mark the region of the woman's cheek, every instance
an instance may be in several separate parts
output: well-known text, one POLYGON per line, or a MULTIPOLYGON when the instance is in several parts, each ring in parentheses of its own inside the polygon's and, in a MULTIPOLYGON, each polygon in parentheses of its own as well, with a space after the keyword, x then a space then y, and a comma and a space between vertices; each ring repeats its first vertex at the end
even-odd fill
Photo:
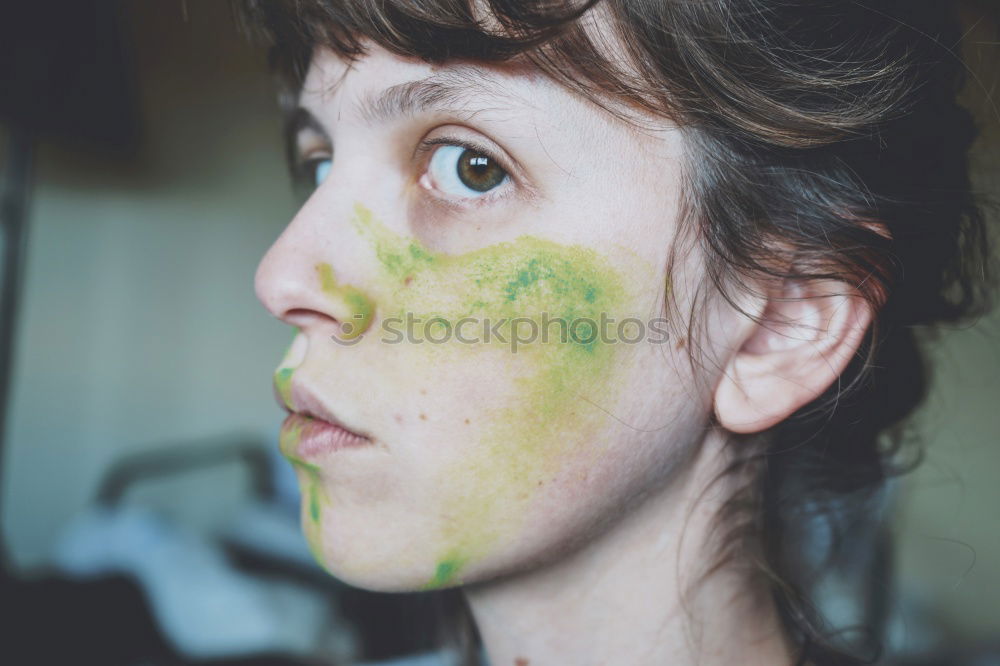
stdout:
POLYGON ((403 346, 407 377, 444 377, 436 389, 458 391, 460 386, 481 383, 469 391, 491 396, 464 420, 465 427, 446 430, 463 442, 453 442, 455 455, 435 472, 442 517, 436 541, 441 544, 438 560, 424 586, 434 588, 462 582, 464 569, 496 549, 498 543, 514 541, 532 510, 532 501, 568 470, 599 462, 608 441, 600 435, 609 423, 627 371, 618 323, 635 311, 639 289, 629 288, 622 273, 597 251, 527 236, 455 256, 435 253, 414 239, 399 236, 376 221, 360 203, 355 208, 355 227, 369 242, 381 268, 373 289, 383 328, 374 334, 403 346), (389 334, 386 322, 397 326, 389 334))

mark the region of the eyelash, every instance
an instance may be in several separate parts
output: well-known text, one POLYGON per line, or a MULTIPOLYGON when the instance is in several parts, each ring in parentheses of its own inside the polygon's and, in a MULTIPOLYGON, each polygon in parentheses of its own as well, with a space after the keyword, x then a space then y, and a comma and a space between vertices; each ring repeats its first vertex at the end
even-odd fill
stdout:
MULTIPOLYGON (((422 140, 417 146, 414 152, 414 156, 426 157, 438 146, 458 146, 482 155, 495 162, 507 175, 508 179, 514 180, 513 170, 508 166, 506 160, 499 158, 493 151, 478 143, 463 139, 445 136, 432 139, 422 140)), ((301 157, 295 165, 297 180, 308 187, 313 188, 315 181, 315 172, 319 163, 333 158, 329 155, 301 157)), ((506 191, 498 194, 492 192, 466 201, 473 202, 494 201, 506 196, 506 191)), ((455 205, 451 199, 444 199, 448 203, 455 205)), ((421 162, 426 167, 426 160, 421 158, 421 162)), ((505 186, 499 189, 505 190, 509 188, 505 186)))

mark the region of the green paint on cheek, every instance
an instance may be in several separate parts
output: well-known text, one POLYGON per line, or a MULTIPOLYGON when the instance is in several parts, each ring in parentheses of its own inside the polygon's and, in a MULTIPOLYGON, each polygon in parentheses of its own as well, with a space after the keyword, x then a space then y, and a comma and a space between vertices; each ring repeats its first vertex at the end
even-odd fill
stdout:
POLYGON ((591 248, 527 236, 456 255, 435 252, 379 224, 366 207, 356 203, 354 227, 370 243, 382 270, 378 281, 373 281, 382 317, 412 315, 425 321, 440 317, 453 326, 464 317, 506 323, 495 329, 502 339, 476 344, 424 344, 409 358, 415 365, 422 354, 431 361, 425 366, 410 365, 409 372, 441 372, 452 361, 459 372, 469 372, 471 354, 504 354, 492 359, 505 369, 496 377, 497 397, 468 456, 441 470, 442 486, 452 489, 452 517, 444 528, 445 551, 428 586, 443 586, 463 567, 500 539, 516 537, 516 527, 525 516, 540 481, 557 471, 567 458, 578 455, 581 441, 598 448, 602 428, 608 424, 607 413, 583 401, 589 395, 610 407, 617 385, 613 373, 621 366, 620 345, 604 344, 597 334, 602 314, 621 320, 628 305, 639 302, 609 259, 591 248), (548 332, 548 340, 522 344, 513 355, 508 341, 519 328, 530 331, 532 324, 548 332))
MULTIPOLYGON (((504 346, 517 325, 510 320, 522 318, 521 331, 529 331, 532 324, 547 331, 548 339, 555 342, 562 336, 580 351, 595 352, 594 332, 601 313, 614 313, 625 296, 620 277, 601 255, 588 247, 563 245, 549 240, 528 236, 458 255, 440 254, 419 245, 414 239, 400 236, 374 220, 370 210, 356 203, 354 223, 360 234, 369 240, 381 265, 384 284, 379 299, 384 316, 406 317, 408 313, 425 321, 438 317, 453 326, 464 317, 488 318, 493 322, 505 320, 504 324, 494 329, 492 344, 504 346), (567 328, 576 321, 575 335, 560 334, 561 321, 567 328)), ((560 355, 573 352, 565 345, 554 345, 548 349, 554 363, 560 355)), ((533 345, 534 350, 545 345, 533 345)))
POLYGON ((407 248, 410 262, 412 267, 417 267, 423 264, 428 264, 434 261, 434 255, 415 243, 410 243, 407 248))
POLYGON ((332 267, 327 263, 321 263, 316 266, 323 292, 333 299, 343 303, 349 309, 349 315, 342 324, 346 326, 341 335, 343 339, 348 340, 356 338, 366 331, 370 325, 374 309, 372 302, 364 293, 354 286, 338 283, 334 276, 332 267))
POLYGON ((357 202, 354 208, 356 227, 366 233, 373 242, 376 257, 386 273, 391 276, 403 279, 435 263, 436 255, 417 242, 399 237, 376 222, 370 210, 357 202), (371 238, 375 234, 380 238, 371 238))

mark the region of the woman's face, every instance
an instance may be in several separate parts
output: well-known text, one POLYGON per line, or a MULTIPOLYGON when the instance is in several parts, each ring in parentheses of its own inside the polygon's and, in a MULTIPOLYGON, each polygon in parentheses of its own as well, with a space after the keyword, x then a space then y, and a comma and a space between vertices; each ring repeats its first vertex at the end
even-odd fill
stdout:
POLYGON ((683 341, 661 321, 668 288, 682 305, 698 279, 698 259, 688 255, 667 281, 667 254, 677 235, 681 138, 675 129, 643 134, 527 69, 504 69, 458 63, 434 66, 374 48, 352 67, 326 51, 315 56, 299 99, 297 150, 318 184, 310 197, 261 262, 257 276, 257 295, 271 312, 299 330, 275 376, 276 391, 293 414, 283 426, 280 447, 297 469, 303 491, 303 526, 317 559, 335 576, 360 587, 390 591, 425 589, 481 580, 537 566, 589 541, 648 493, 659 491, 699 438, 710 408, 709 378, 692 375, 683 341), (333 420, 364 437, 352 436, 324 422, 333 420))

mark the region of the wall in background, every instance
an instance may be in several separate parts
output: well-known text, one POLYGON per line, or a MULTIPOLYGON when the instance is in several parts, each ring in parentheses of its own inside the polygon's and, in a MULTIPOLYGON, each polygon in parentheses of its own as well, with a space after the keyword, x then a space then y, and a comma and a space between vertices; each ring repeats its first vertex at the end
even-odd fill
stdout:
MULTIPOLYGON (((270 376, 293 331, 270 317, 254 298, 253 277, 257 262, 295 210, 280 144, 280 119, 263 52, 248 45, 229 19, 227 2, 187 3, 187 17, 180 2, 125 3, 124 32, 132 48, 138 78, 143 131, 141 154, 130 160, 100 157, 49 144, 40 146, 32 205, 24 293, 17 348, 9 442, 3 466, 3 524, 15 562, 24 568, 44 562, 62 525, 91 500, 106 469, 122 455, 168 443, 239 432, 273 440, 282 415, 271 394, 270 376)), ((229 503, 239 501, 243 478, 239 471, 221 471, 216 483, 183 489, 176 501, 204 520, 223 515, 229 503)))
MULTIPOLYGON (((1000 635, 1000 407, 1000 308, 969 328, 945 331, 939 344, 931 348, 935 377, 930 394, 915 423, 926 445, 926 459, 919 469, 902 479, 896 523, 899 578, 907 593, 923 603, 938 623, 956 637, 967 640, 1000 635)), ((984 198, 995 243, 1000 243, 1000 56, 1000 11, 984 2, 967 2, 965 16, 969 29, 964 39, 963 53, 970 70, 962 101, 975 113, 981 132, 971 157, 976 188, 984 198)))

